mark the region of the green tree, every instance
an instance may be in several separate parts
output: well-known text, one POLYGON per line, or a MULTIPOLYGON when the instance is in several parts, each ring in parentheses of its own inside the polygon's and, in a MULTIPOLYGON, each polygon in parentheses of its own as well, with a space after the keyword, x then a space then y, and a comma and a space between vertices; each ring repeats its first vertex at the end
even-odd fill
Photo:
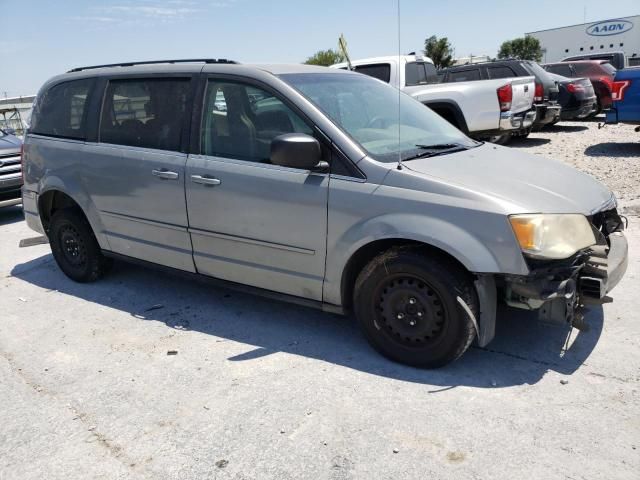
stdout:
POLYGON ((443 37, 439 39, 435 36, 431 36, 425 40, 425 47, 424 52, 426 56, 430 57, 437 69, 447 68, 453 64, 453 49, 447 37, 443 37))
POLYGON ((346 59, 344 55, 340 52, 332 49, 326 50, 321 50, 317 52, 306 60, 304 63, 310 65, 329 66, 338 63, 344 62, 346 59))
POLYGON ((538 62, 542 61, 542 49, 539 40, 530 36, 523 37, 503 42, 498 53, 498 58, 515 58, 523 60, 532 60, 538 62))

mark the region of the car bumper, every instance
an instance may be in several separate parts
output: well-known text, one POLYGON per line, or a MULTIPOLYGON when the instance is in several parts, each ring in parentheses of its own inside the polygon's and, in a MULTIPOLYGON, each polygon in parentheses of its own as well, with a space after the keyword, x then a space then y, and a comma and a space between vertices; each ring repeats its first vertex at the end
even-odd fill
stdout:
POLYGON ((29 228, 41 234, 46 235, 38 210, 38 196, 35 192, 26 190, 23 189, 22 196, 22 201, 25 220, 29 228))
POLYGON ((19 173, 0 177, 0 208, 3 207, 20 204, 21 202, 21 197, 22 175, 19 173))
POLYGON ((596 245, 568 260, 555 264, 550 263, 531 271, 529 276, 505 277, 505 302, 512 307, 530 310, 537 310, 541 320, 554 323, 580 322, 586 306, 610 302, 608 295, 622 279, 626 271, 628 263, 628 244, 623 232, 617 231, 609 235, 609 245, 596 245))
POLYGON ((552 123, 560 118, 561 112, 561 107, 558 105, 536 105, 536 118, 534 124, 540 126, 552 123))
POLYGON ((519 130, 529 128, 533 123, 536 117, 536 110, 530 110, 528 111, 515 114, 511 112, 502 112, 500 115, 500 130, 507 131, 519 130))
POLYGON ((605 293, 608 293, 617 285, 624 275, 627 269, 628 263, 628 243, 623 232, 615 232, 610 235, 610 249, 607 258, 607 279, 605 293))
POLYGON ((579 118, 583 118, 587 116, 596 108, 597 103, 594 97, 593 100, 582 102, 579 106, 567 109, 563 107, 561 111, 561 119, 568 120, 579 118))

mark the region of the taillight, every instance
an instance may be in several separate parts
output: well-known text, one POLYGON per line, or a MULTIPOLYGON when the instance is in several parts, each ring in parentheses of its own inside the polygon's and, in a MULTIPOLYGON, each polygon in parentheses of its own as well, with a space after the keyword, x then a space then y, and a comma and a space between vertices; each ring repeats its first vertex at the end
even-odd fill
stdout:
POLYGON ((537 82, 535 84, 534 102, 542 102, 543 100, 544 92, 544 88, 542 84, 537 82))
POLYGON ((619 81, 614 81, 612 85, 612 99, 615 101, 622 101, 624 98, 625 91, 630 84, 631 84, 631 80, 621 80, 619 81))
POLYGON ((497 94, 500 106, 500 111, 502 112, 507 111, 511 109, 513 95, 512 88, 512 84, 507 84, 497 89, 497 94))
POLYGON ((607 76, 603 76, 599 78, 600 81, 607 85, 608 89, 611 90, 613 89, 613 83, 614 83, 611 77, 607 76))
POLYGON ((566 87, 568 92, 571 93, 575 93, 579 91, 583 91, 584 90, 583 86, 572 83, 568 83, 566 87))

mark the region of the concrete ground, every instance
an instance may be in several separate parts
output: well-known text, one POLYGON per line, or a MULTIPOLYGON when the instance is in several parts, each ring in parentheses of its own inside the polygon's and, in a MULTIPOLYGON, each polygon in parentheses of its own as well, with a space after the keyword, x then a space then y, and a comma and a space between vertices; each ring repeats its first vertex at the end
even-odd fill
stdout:
MULTIPOLYGON (((0 480, 59 479, 447 479, 451 478, 638 479, 640 470, 640 296, 640 217, 630 216, 630 261, 627 275, 613 293, 615 302, 590 311, 588 333, 538 323, 531 315, 505 310, 500 313, 496 339, 486 348, 471 348, 460 361, 438 371, 419 370, 391 363, 372 351, 350 319, 229 291, 131 265, 119 264, 107 278, 95 284, 74 284, 56 267, 47 244, 18 249, 18 240, 36 235, 25 226, 19 207, 0 209, 0 480)), ((534 133, 530 141, 541 138, 557 138, 558 132, 534 133)), ((640 157, 620 159, 620 168, 640 157)))

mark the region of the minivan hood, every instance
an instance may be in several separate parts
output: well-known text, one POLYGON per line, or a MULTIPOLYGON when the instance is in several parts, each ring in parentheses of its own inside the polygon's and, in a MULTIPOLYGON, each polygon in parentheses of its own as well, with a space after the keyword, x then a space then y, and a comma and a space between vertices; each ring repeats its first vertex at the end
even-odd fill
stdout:
POLYGON ((408 161, 402 164, 407 168, 430 177, 435 177, 483 194, 493 196, 522 210, 518 212, 514 211, 507 213, 580 213, 588 215, 598 211, 612 200, 612 193, 607 187, 592 177, 562 162, 522 152, 515 149, 489 144, 455 153, 408 161))

